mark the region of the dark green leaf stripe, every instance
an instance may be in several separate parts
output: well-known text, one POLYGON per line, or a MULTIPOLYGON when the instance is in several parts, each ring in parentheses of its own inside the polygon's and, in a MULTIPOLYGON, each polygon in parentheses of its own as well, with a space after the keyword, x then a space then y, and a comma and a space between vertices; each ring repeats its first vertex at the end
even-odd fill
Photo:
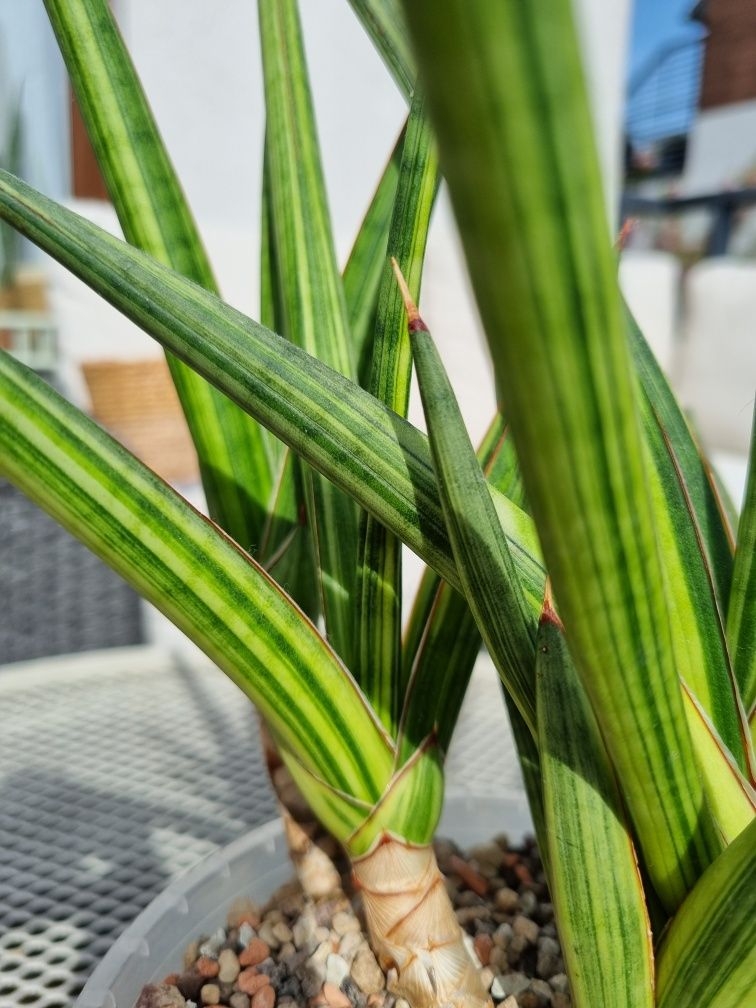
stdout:
POLYGON ((535 734, 536 724, 533 691, 533 668, 535 657, 535 642, 531 616, 514 564, 492 503, 485 478, 470 441, 453 391, 429 332, 416 314, 409 319, 412 348, 444 514, 465 595, 493 661, 528 726, 535 734))
POLYGON ((750 456, 744 503, 738 527, 738 534, 732 590, 727 615, 727 634, 738 684, 746 711, 750 713, 756 704, 756 412, 752 432, 750 456))
POLYGON ((653 882, 668 909, 675 909, 721 847, 698 773, 680 691, 662 564, 651 503, 639 416, 577 40, 569 0, 557 0, 546 7, 509 0, 450 0, 441 19, 431 0, 406 0, 404 8, 413 37, 476 295, 492 353, 502 400, 506 403, 525 483, 577 669, 589 694, 619 778, 653 882))
MULTIPOLYGON (((217 288, 195 225, 136 74, 106 0, 45 0, 97 158, 127 240, 211 291, 217 288)), ((245 549, 259 539, 271 477, 267 437, 258 424, 183 363, 169 356, 169 365, 198 454, 203 484, 211 514, 245 549)))
MULTIPOLYGON (((275 244, 285 336, 347 377, 355 374, 343 292, 334 249, 296 0, 259 0, 259 14, 267 119, 267 145, 270 216, 275 244)), ((307 469, 303 476, 310 528, 318 560, 322 610, 329 639, 346 663, 352 662, 354 625, 352 599, 359 519, 353 501, 327 480, 307 469)))
MULTIPOLYGON (((401 633, 402 543, 371 515, 364 515, 361 525, 357 579, 356 639, 354 672, 370 703, 393 737, 396 733, 406 685, 402 672, 401 633)), ((418 299, 428 231, 438 180, 436 152, 421 98, 415 97, 408 120, 388 244, 388 256, 395 257, 406 273, 413 297, 418 299)), ((385 258, 377 310, 368 391, 399 415, 406 416, 408 409, 412 363, 404 304, 393 277, 389 258, 385 258)))
POLYGON ((348 0, 393 77, 402 94, 408 98, 412 96, 415 80, 414 60, 399 0, 348 0))
MULTIPOLYGON (((372 397, 305 352, 151 259, 38 193, 8 173, 0 172, 0 215, 61 262, 126 315, 218 387, 295 450, 297 454, 342 487, 452 585, 460 585, 444 524, 426 436, 372 397)), ((534 613, 541 609, 544 575, 531 518, 492 488, 492 498, 534 613)))
POLYGON ((340 790, 373 802, 383 793, 392 763, 392 748, 347 671, 307 620, 262 569, 179 496, 98 427, 25 368, 4 353, 0 357, 0 470, 105 560, 184 631, 255 701, 274 730, 307 766, 340 790))
POLYGON ((756 991, 756 909, 754 897, 756 890, 756 819, 717 859, 703 875, 676 915, 658 953, 658 979, 657 1008, 705 1005, 709 1008, 747 1008, 753 1004, 756 991))
POLYGON ((570 659, 560 623, 547 602, 538 632, 536 676, 538 731, 550 884, 573 1003, 579 1008, 607 1005, 613 1008, 652 1008, 654 1001, 652 941, 640 875, 628 824, 624 820, 621 798, 591 706, 570 659))
POLYGON ((403 129, 385 168, 359 230, 343 272, 342 279, 349 326, 360 385, 366 386, 371 367, 372 347, 379 290, 386 260, 388 234, 394 206, 405 134, 403 129))

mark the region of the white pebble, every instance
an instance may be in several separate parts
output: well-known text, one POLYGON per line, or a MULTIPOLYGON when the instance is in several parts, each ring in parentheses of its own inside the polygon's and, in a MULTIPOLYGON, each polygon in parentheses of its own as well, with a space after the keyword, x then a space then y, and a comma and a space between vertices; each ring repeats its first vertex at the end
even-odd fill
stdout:
POLYGON ((326 981, 333 984, 338 988, 349 973, 349 967, 345 960, 339 955, 332 953, 328 955, 326 962, 326 981))
POLYGON ((239 937, 238 941, 240 950, 243 950, 256 935, 255 929, 247 922, 243 922, 239 928, 239 937))

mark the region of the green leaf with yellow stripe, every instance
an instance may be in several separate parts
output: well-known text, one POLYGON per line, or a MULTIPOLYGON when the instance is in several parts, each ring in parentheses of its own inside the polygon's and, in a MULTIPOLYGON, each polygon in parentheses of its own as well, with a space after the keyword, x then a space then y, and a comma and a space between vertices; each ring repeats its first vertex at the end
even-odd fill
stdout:
POLYGON ((756 704, 756 416, 755 412, 745 496, 739 523, 732 588, 727 615, 727 636, 733 658, 733 663, 745 710, 752 715, 756 704))
MULTIPOLYGON (((296 454, 353 496, 359 505, 374 515, 450 584, 460 586, 443 519, 427 437, 365 391, 284 338, 265 328, 150 258, 45 197, 10 174, 0 171, 0 216, 77 275, 123 313, 224 392, 294 450, 296 454)), ((543 592, 544 573, 535 531, 530 516, 493 488, 489 490, 533 612, 538 613, 543 592)))
POLYGON ((658 952, 657 1008, 680 1008, 684 1005, 705 1005, 709 1008, 747 1008, 754 1003, 756 988, 756 914, 754 910, 754 893, 756 889, 756 820, 717 859, 703 875, 676 914, 658 952))
POLYGON ((397 275, 407 300, 412 349, 444 514, 464 593, 490 655, 520 712, 533 733, 536 729, 533 683, 535 640, 531 616, 508 545, 492 503, 487 483, 469 438, 453 391, 432 338, 412 303, 398 269, 397 275))
MULTIPOLYGON (((406 684, 402 671, 401 633, 402 543, 377 520, 366 514, 361 523, 357 573, 355 671, 357 679, 377 713, 393 736, 397 730, 406 684)), ((421 98, 416 97, 409 115, 388 242, 388 256, 395 257, 406 271, 413 296, 418 297, 431 214, 437 190, 437 161, 435 149, 421 98)), ((393 277, 389 258, 384 258, 384 268, 379 296, 372 350, 372 363, 367 385, 367 390, 400 416, 407 416, 412 362, 404 304, 393 277)))
POLYGON ((631 366, 578 43, 570 0, 557 0, 546 8, 505 0, 451 1, 440 19, 431 0, 406 0, 404 8, 415 46, 474 289, 512 429, 525 484, 576 667, 590 699, 613 762, 653 884, 669 911, 678 905, 722 847, 698 770, 683 705, 669 603, 648 480, 636 382, 631 366))
MULTIPOLYGON (((107 0, 46 0, 47 11, 70 75, 93 148, 127 240, 210 291, 217 291, 214 278, 191 214, 132 63, 121 38, 107 0)), ((203 485, 212 517, 245 548, 259 541, 272 475, 271 445, 267 433, 235 404, 179 360, 169 354, 169 365, 198 455, 203 485)))
MULTIPOLYGON (((347 377, 356 375, 341 279, 336 262, 296 0, 261 0, 258 7, 262 48, 267 120, 266 144, 272 232, 274 236, 284 332, 288 338, 347 377)), ((306 469, 303 475, 309 524, 318 562, 321 604, 329 639, 345 661, 352 660, 354 627, 352 602, 358 522, 355 504, 321 475, 306 469)))
POLYGON ((629 826, 624 815, 621 797, 591 705, 572 664, 561 625, 548 600, 538 630, 536 667, 538 735, 550 888, 574 1006, 585 1008, 604 1005, 614 1008, 651 1008, 654 1004, 654 968, 652 938, 641 878, 629 826))
POLYGON ((383 793, 392 772, 393 748, 347 670, 307 619, 260 566, 138 460, 26 368, 2 352, 0 356, 0 471, 108 563, 200 646, 257 705, 276 734, 309 770, 351 797, 373 804, 383 793))

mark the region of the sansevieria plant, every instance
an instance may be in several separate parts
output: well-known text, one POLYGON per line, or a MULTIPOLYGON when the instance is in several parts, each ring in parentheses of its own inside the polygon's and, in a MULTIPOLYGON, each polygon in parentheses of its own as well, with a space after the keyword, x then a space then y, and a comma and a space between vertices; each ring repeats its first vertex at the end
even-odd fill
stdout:
POLYGON ((0 175, 0 216, 70 269, 164 346, 196 447, 212 522, 205 519, 102 430, 6 353, 0 356, 0 470, 124 576, 205 651, 256 703, 292 776, 318 818, 346 848, 362 891, 371 939, 392 987, 414 1006, 483 1005, 490 1000, 465 947, 430 845, 443 801, 443 758, 482 637, 502 677, 576 1005, 598 1008, 743 1008, 756 1003, 756 840, 752 727, 756 697, 756 474, 753 459, 735 547, 734 520, 653 357, 620 298, 570 0, 392 0, 351 0, 408 102, 407 124, 383 173, 343 274, 337 270, 295 0, 258 0, 267 116, 262 211, 262 298, 258 322, 222 303, 189 211, 106 0, 44 0, 128 245, 112 238, 5 172, 0 175), (432 340, 415 306, 439 171, 448 183, 494 365, 501 408, 476 456, 432 340), (400 627, 402 542, 429 564, 403 638, 400 627), (421 390, 430 438, 404 420, 413 358, 421 390))

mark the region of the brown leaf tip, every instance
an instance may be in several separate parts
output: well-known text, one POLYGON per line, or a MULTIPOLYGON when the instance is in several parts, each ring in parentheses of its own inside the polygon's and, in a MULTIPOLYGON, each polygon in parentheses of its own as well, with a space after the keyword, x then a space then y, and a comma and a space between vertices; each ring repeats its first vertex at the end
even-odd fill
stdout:
POLYGON ((427 327, 423 321, 415 304, 410 293, 408 285, 403 275, 395 257, 391 256, 391 263, 404 303, 408 318, 408 331, 411 333, 421 331, 428 331, 427 327))
POLYGON ((616 240, 616 249, 621 252, 625 250, 630 237, 637 226, 637 218, 628 217, 624 220, 616 240))
POLYGON ((543 606, 540 619, 540 623, 551 623, 563 631, 563 625, 558 615, 554 606, 553 596, 550 578, 546 578, 543 606))

